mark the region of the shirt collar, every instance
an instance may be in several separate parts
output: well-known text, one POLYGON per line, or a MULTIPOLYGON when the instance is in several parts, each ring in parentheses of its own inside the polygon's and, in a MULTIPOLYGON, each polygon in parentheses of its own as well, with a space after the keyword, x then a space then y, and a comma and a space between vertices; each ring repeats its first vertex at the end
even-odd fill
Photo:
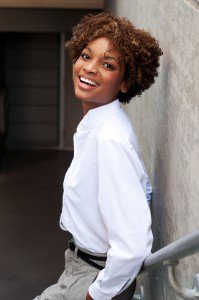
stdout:
POLYGON ((120 111, 121 108, 119 99, 115 99, 115 100, 107 104, 94 108, 89 110, 80 122, 77 128, 77 131, 86 128, 92 128, 97 127, 101 124, 107 119, 108 119, 110 115, 120 111))

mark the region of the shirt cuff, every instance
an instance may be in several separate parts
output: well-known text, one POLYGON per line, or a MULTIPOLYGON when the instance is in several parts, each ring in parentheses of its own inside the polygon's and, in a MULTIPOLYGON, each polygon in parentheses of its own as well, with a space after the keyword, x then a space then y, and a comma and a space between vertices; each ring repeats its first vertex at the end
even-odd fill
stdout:
POLYGON ((91 297, 95 300, 110 300, 113 298, 108 297, 103 293, 99 291, 96 287, 94 283, 89 287, 89 289, 88 290, 91 297))

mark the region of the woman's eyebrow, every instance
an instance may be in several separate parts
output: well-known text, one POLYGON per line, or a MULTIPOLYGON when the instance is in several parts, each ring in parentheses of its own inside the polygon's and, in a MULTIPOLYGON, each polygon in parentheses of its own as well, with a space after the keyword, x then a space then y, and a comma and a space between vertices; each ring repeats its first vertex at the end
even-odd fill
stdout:
POLYGON ((84 48, 90 50, 88 51, 92 53, 92 50, 87 46, 84 48))
MULTIPOLYGON (((115 57, 104 54, 104 58, 106 59, 110 59, 115 60, 119 65, 119 62, 117 58, 115 57)), ((85 49, 89 50, 90 53, 92 53, 92 50, 87 46, 86 45, 85 49)))
POLYGON ((105 55, 104 54, 105 59, 110 59, 115 60, 119 65, 119 62, 117 58, 111 56, 105 55))

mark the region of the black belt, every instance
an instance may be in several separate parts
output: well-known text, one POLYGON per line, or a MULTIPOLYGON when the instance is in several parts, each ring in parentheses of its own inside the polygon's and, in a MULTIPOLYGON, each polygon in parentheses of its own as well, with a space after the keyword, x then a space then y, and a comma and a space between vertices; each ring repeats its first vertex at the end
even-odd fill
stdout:
MULTIPOLYGON (((99 265, 91 260, 94 259, 92 260, 102 261, 106 261, 107 259, 107 257, 105 257, 95 256, 82 251, 83 250, 78 249, 77 252, 77 256, 79 257, 89 264, 98 269, 101 270, 104 268, 103 266, 99 265)), ((69 248, 73 251, 75 250, 76 246, 71 239, 70 239, 68 243, 69 248)))

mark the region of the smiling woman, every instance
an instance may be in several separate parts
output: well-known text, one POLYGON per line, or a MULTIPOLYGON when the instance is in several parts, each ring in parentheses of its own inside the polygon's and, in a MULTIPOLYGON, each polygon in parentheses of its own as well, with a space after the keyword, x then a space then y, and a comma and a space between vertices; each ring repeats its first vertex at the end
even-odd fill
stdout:
POLYGON ((80 56, 74 64, 73 71, 73 77, 75 93, 78 99, 82 100, 83 104, 84 114, 86 114, 89 109, 97 107, 108 103, 116 99, 120 90, 125 92, 125 83, 123 80, 125 70, 125 66, 124 62, 119 62, 120 54, 115 48, 113 44, 110 39, 105 37, 101 37, 94 40, 89 43, 87 47, 83 50, 80 56))
MULTIPOLYGON (((73 37, 65 43, 65 46, 72 58, 74 62, 79 58, 83 50, 86 49, 89 51, 89 43, 98 38, 104 37, 108 38, 111 43, 112 49, 117 52, 116 56, 119 55, 119 62, 125 65, 124 79, 126 87, 125 92, 119 91, 118 99, 123 103, 129 103, 133 97, 141 95, 143 91, 147 90, 155 81, 155 77, 158 75, 159 59, 163 53, 159 46, 158 42, 148 31, 136 28, 130 21, 122 17, 117 17, 109 13, 101 13, 96 15, 91 15, 91 14, 84 16, 78 25, 73 30, 73 37)), ((85 53, 90 55, 92 53, 85 53)))
POLYGON ((135 28, 133 24, 123 18, 116 17, 108 13, 102 13, 95 15, 86 15, 74 29, 72 39, 65 44, 73 59, 73 80, 76 97, 82 102, 84 116, 80 122, 74 135, 74 157, 64 179, 63 204, 60 219, 60 227, 64 230, 70 232, 72 236, 65 254, 65 270, 56 284, 48 288, 39 296, 34 299, 47 300, 130 300, 135 292, 136 278, 144 260, 151 252, 153 237, 151 229, 151 217, 148 203, 151 198, 152 188, 143 162, 140 153, 135 133, 129 117, 120 105, 120 102, 127 103, 136 95, 141 95, 154 81, 159 63, 159 57, 162 53, 157 41, 147 32, 135 28))

